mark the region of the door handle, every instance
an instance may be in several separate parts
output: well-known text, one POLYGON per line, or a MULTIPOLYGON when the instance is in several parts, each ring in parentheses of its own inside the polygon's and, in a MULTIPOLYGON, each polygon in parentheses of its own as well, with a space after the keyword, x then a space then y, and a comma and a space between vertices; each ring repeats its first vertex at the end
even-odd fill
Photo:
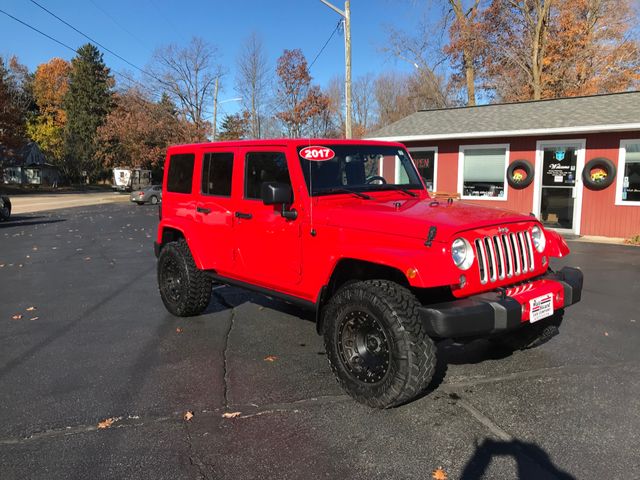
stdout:
POLYGON ((251 213, 235 212, 235 217, 237 218, 246 219, 250 219, 252 218, 252 214, 251 213))
POLYGON ((198 206, 196 209, 197 212, 200 213, 207 214, 211 213, 211 209, 203 207, 198 206))

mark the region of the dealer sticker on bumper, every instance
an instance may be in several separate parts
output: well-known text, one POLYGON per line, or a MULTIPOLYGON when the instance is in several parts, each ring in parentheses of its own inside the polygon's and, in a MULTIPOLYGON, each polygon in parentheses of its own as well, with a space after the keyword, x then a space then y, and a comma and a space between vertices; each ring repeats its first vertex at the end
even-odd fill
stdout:
POLYGON ((553 315, 553 293, 548 293, 548 294, 529 300, 530 312, 530 322, 533 323, 553 315))

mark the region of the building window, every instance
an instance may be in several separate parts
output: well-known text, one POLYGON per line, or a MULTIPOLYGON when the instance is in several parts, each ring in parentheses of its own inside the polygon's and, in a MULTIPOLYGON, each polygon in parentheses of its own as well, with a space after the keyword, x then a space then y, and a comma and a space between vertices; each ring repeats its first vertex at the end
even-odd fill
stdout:
POLYGON ((411 149, 410 152, 412 158, 417 168, 420 175, 423 179, 429 191, 435 191, 436 187, 436 173, 437 151, 436 146, 431 148, 417 149, 411 149))
POLYGON ((458 188, 463 198, 470 199, 506 200, 507 196, 506 181, 506 173, 509 149, 507 145, 483 145, 479 146, 461 146, 459 156, 458 188))
POLYGON ((636 140, 622 140, 620 144, 620 149, 618 167, 618 172, 616 192, 616 205, 633 205, 640 206, 640 139, 636 140))
POLYGON ((206 153, 203 160, 202 185, 202 193, 207 195, 230 196, 231 194, 233 159, 233 153, 206 153))

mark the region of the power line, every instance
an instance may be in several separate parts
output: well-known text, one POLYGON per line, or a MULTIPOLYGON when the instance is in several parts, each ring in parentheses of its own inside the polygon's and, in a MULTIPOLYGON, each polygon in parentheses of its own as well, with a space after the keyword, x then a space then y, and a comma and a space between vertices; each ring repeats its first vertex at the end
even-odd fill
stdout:
POLYGON ((311 68, 322 53, 337 31, 342 23, 342 20, 340 20, 331 34, 328 39, 315 57, 313 61, 311 63, 308 68, 311 69, 311 68))
POLYGON ((104 50, 110 53, 119 59, 141 72, 151 77, 160 82, 163 82, 154 75, 148 72, 129 61, 123 57, 102 44, 84 33, 63 19, 58 16, 54 13, 34 0, 29 0, 41 9, 81 35, 83 36, 91 42, 99 46, 104 50))
MULTIPOLYGON (((0 13, 5 15, 17 22, 36 32, 60 45, 73 52, 79 54, 78 50, 59 40, 31 25, 1 9, 0 8, 0 13)), ((111 71, 120 76, 136 84, 144 89, 146 89, 145 85, 133 79, 129 76, 118 71, 114 69, 110 68, 111 71)))
POLYGON ((150 46, 136 35, 126 28, 120 23, 112 15, 93 0, 89 0, 92 4, 106 16, 116 25, 122 30, 133 38, 146 48, 150 50, 150 46))

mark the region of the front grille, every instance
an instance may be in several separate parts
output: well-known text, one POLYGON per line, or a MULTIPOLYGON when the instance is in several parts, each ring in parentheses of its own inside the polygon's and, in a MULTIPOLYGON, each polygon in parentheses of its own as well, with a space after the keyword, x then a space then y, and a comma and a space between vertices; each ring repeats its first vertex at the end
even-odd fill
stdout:
POLYGON ((529 230, 488 236, 476 239, 474 243, 478 265, 480 280, 482 284, 515 277, 526 274, 534 269, 533 244, 529 230))

